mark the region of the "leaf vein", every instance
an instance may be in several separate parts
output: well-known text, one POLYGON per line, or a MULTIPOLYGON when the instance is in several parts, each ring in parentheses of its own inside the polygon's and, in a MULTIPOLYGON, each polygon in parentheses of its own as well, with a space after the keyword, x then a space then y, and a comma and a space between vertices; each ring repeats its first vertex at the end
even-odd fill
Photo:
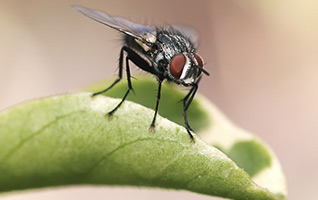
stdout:
POLYGON ((166 141, 178 143, 178 141, 172 140, 163 139, 153 138, 138 138, 138 139, 122 144, 117 147, 111 151, 102 156, 102 157, 89 167, 87 171, 86 175, 90 173, 103 162, 106 158, 110 156, 121 149, 122 149, 128 146, 138 142, 153 140, 162 141, 166 141))
POLYGON ((75 112, 71 113, 68 113, 64 115, 58 116, 53 120, 46 124, 41 128, 37 131, 27 137, 23 139, 14 147, 7 153, 0 162, 0 166, 11 157, 20 149, 21 149, 23 145, 30 141, 35 137, 39 135, 45 131, 46 129, 55 124, 62 119, 63 119, 74 114, 81 112, 83 112, 83 110, 75 112))

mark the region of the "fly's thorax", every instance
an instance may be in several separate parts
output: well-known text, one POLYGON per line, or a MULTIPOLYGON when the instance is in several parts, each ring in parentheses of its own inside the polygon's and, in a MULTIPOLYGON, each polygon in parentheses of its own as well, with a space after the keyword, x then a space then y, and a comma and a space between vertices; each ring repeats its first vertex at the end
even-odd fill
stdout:
POLYGON ((151 55, 152 57, 152 65, 157 73, 163 75, 165 77, 167 77, 168 76, 167 71, 168 61, 164 55, 164 53, 160 51, 158 51, 156 52, 151 55))
POLYGON ((178 31, 174 29, 171 27, 166 27, 157 31, 157 36, 158 44, 160 48, 160 51, 164 52, 166 59, 170 59, 175 55, 182 52, 194 52, 195 50, 194 46, 190 40, 190 39, 178 31))

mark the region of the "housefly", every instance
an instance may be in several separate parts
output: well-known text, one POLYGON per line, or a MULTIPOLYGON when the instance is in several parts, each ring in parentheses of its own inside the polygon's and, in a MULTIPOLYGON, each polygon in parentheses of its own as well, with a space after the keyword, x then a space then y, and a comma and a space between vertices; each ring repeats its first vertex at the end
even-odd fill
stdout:
POLYGON ((141 69, 155 76, 158 82, 158 87, 157 98, 154 116, 150 126, 150 130, 154 130, 155 124, 161 93, 161 87, 162 83, 165 79, 172 82, 191 88, 188 93, 183 99, 183 111, 185 127, 192 141, 193 139, 192 130, 188 122, 187 115, 187 111, 197 91, 199 82, 202 76, 202 72, 207 75, 210 74, 203 68, 204 62, 200 55, 196 52, 199 42, 199 37, 196 31, 189 28, 178 26, 167 26, 159 27, 143 25, 135 23, 123 18, 117 17, 113 17, 100 11, 93 10, 78 6, 73 6, 73 8, 88 17, 120 32, 124 34, 123 40, 124 44, 120 51, 119 64, 119 71, 118 78, 107 88, 99 92, 94 93, 93 96, 106 92, 118 83, 122 79, 123 69, 123 65, 124 61, 127 78, 128 88, 119 104, 107 114, 110 116, 118 109, 125 100, 130 91, 133 90, 131 80, 129 60, 141 69))

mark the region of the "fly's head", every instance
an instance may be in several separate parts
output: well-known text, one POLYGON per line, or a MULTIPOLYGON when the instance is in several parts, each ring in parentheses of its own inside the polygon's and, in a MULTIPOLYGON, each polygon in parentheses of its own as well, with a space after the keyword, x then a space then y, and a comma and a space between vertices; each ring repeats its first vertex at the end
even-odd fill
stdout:
POLYGON ((203 70, 203 61, 202 57, 198 54, 197 53, 193 53, 183 52, 184 53, 179 53, 173 56, 169 63, 168 68, 170 76, 172 76, 175 81, 182 84, 182 85, 187 86, 191 85, 200 77, 203 70))
POLYGON ((157 58, 158 63, 166 63, 165 68, 165 74, 167 78, 179 84, 186 86, 190 86, 201 76, 202 72, 209 76, 209 73, 203 68, 204 62, 202 58, 196 51, 195 45, 191 41, 187 36, 176 30, 172 29, 168 29, 157 33, 158 39, 157 43, 159 48, 157 58))

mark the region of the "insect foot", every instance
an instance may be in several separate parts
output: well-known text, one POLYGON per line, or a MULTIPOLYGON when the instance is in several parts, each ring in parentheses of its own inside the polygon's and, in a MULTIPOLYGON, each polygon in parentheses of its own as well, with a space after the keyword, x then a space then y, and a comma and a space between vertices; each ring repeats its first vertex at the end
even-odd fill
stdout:
POLYGON ((187 125, 186 129, 190 137, 191 142, 195 143, 193 142, 195 142, 194 137, 191 132, 192 131, 193 133, 193 130, 188 126, 187 125))
POLYGON ((97 95, 96 93, 93 93, 91 96, 92 99, 95 99, 97 95))
POLYGON ((155 132, 155 125, 151 124, 149 127, 149 131, 154 132, 155 132))
POLYGON ((106 117, 109 119, 107 120, 111 120, 113 118, 113 114, 114 113, 110 112, 106 114, 106 117))

